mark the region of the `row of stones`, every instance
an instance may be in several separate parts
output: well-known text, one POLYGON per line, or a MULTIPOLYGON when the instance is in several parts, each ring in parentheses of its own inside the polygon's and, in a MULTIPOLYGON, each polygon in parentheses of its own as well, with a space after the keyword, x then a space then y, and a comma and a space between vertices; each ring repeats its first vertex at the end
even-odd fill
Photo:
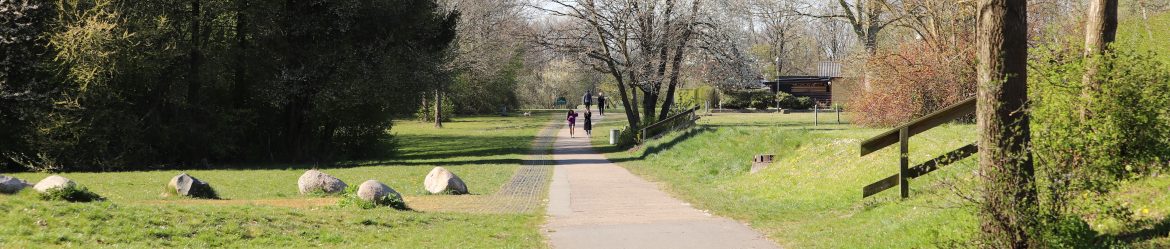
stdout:
MULTIPOLYGON (((349 185, 337 178, 314 169, 305 172, 298 180, 298 189, 301 194, 311 194, 315 193, 328 194, 341 194, 349 185)), ((172 178, 167 186, 167 191, 163 196, 176 195, 197 198, 205 198, 214 199, 219 198, 210 184, 187 174, 183 173, 172 178)), ((442 167, 436 167, 427 174, 424 183, 425 190, 433 194, 452 194, 459 195, 468 193, 467 186, 457 175, 442 167)), ((376 180, 369 180, 358 186, 356 195, 365 200, 372 201, 393 195, 397 198, 402 198, 395 190, 376 180)), ((58 175, 50 175, 33 186, 38 192, 44 193, 52 189, 78 186, 76 182, 58 175)), ((20 179, 7 176, 0 176, 0 193, 9 194, 16 193, 31 185, 20 179)))
POLYGON ((74 187, 78 184, 71 180, 57 175, 52 175, 43 179, 34 185, 30 184, 23 180, 17 178, 6 176, 0 176, 0 193, 9 194, 14 194, 28 187, 32 187, 39 192, 44 193, 50 190, 54 189, 70 187, 74 187))
MULTIPOLYGON (((338 194, 343 192, 348 186, 344 181, 318 170, 308 170, 298 180, 298 189, 301 194, 338 194)), ((468 194, 467 186, 457 175, 442 167, 435 167, 429 172, 424 181, 424 187, 430 194, 450 194, 457 195, 468 194)), ((394 199, 401 199, 401 195, 396 191, 388 186, 376 180, 371 179, 364 182, 357 188, 356 195, 361 199, 368 201, 377 201, 392 195, 394 199)))
MULTIPOLYGON (((70 179, 57 175, 50 175, 34 185, 29 184, 25 181, 14 177, 4 176, 0 176, 0 193, 7 194, 15 194, 27 187, 32 187, 37 191, 41 193, 45 193, 51 190, 68 188, 79 186, 76 182, 70 179)), ((173 193, 163 193, 164 196, 170 196, 175 194, 200 198, 218 198, 215 193, 208 184, 188 175, 184 173, 172 178, 168 185, 168 190, 173 190, 173 193)))

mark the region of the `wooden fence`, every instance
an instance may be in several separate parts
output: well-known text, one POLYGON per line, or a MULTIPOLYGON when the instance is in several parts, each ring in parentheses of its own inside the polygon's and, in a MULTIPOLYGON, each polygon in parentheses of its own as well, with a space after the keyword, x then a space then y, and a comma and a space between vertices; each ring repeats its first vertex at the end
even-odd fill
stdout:
POLYGON ((862 142, 860 146, 861 157, 897 143, 900 147, 899 161, 900 159, 899 174, 890 176, 864 187, 862 198, 874 195, 890 188, 896 185, 900 186, 901 198, 907 198, 909 194, 908 179, 916 178, 934 171, 942 167, 958 161, 977 153, 978 149, 974 143, 962 147, 913 167, 909 167, 908 138, 938 126, 970 114, 974 113, 976 109, 976 98, 972 97, 959 103, 922 117, 862 142))
POLYGON ((686 128, 694 124, 698 117, 695 113, 698 109, 698 107, 694 107, 654 123, 646 126, 641 129, 638 134, 638 143, 643 144, 646 140, 667 132, 683 128, 686 128))

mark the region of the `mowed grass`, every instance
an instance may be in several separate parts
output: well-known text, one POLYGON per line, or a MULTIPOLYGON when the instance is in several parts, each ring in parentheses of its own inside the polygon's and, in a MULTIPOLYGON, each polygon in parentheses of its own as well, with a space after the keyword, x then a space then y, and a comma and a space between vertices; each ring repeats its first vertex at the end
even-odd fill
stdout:
POLYGON ((62 246, 91 247, 191 247, 195 248, 218 247, 314 247, 433 248, 530 248, 543 246, 541 237, 534 227, 541 222, 533 215, 495 215, 394 211, 388 208, 364 210, 353 208, 328 207, 310 208, 287 208, 263 206, 165 205, 167 206, 125 204, 112 201, 86 204, 45 202, 29 198, 8 198, 0 204, 0 235, 0 248, 36 248, 62 246))
MULTIPOLYGON (((392 129, 398 150, 393 160, 349 162, 334 165, 297 164, 239 165, 212 166, 219 169, 199 169, 119 172, 107 173, 93 172, 60 174, 82 184, 112 201, 164 200, 160 195, 171 177, 185 172, 202 180, 210 182, 223 199, 263 199, 304 198, 297 191, 297 179, 306 169, 317 168, 354 186, 371 179, 380 181, 405 195, 424 195, 423 182, 426 174, 435 166, 445 167, 460 176, 467 184, 472 194, 492 194, 507 181, 521 163, 537 131, 547 124, 549 115, 536 115, 532 117, 467 117, 444 123, 444 129, 433 128, 433 124, 413 121, 396 122, 392 129)), ((45 173, 14 173, 8 174, 34 183, 51 174, 45 173)))
MULTIPOLYGON (((224 246, 297 247, 316 246, 427 247, 525 248, 545 247, 537 228, 542 222, 541 214, 428 213, 424 211, 397 211, 387 208, 366 210, 336 207, 334 197, 301 196, 297 189, 297 179, 306 169, 317 168, 354 186, 370 178, 383 182, 420 206, 443 206, 445 201, 458 199, 459 204, 475 203, 475 197, 493 194, 511 178, 529 150, 534 137, 552 116, 540 113, 531 117, 460 117, 445 123, 443 129, 434 129, 433 124, 411 121, 396 122, 392 130, 398 147, 393 160, 350 162, 334 165, 293 164, 285 165, 226 165, 205 169, 95 173, 60 173, 108 199, 97 203, 64 203, 40 201, 30 188, 18 195, 0 195, 0 247, 37 247, 47 245, 90 246, 95 245, 148 247, 171 246, 191 247, 224 246), (161 196, 168 180, 183 171, 212 184, 224 201, 207 201, 161 196), (434 166, 444 166, 460 176, 468 185, 472 195, 454 197, 430 196, 422 189, 425 176, 434 166)), ((48 173, 2 173, 35 183, 48 173)))
MULTIPOLYGON (((859 143, 886 130, 836 124, 836 114, 820 116, 821 125, 813 126, 813 113, 789 114, 718 114, 702 117, 698 126, 686 133, 674 133, 652 141, 638 149, 626 151, 607 146, 608 136, 594 136, 594 144, 612 160, 618 162, 636 174, 661 183, 676 196, 719 215, 736 219, 749 224, 783 246, 799 248, 906 248, 970 246, 978 231, 975 205, 963 198, 974 196, 976 162, 974 156, 910 182, 910 199, 900 200, 897 187, 865 199, 860 198, 862 187, 898 172, 897 147, 893 146, 864 157, 859 156, 859 143), (777 162, 761 172, 750 175, 751 158, 758 154, 775 154, 777 162)), ((1170 178, 1159 176, 1127 183, 1114 199, 1127 199, 1153 211, 1138 217, 1147 228, 1134 228, 1128 232, 1143 231, 1151 235, 1130 241, 1133 245, 1157 247, 1165 244, 1166 227, 1155 221, 1163 220, 1170 208, 1166 198, 1170 192, 1170 178)), ((910 138, 911 164, 920 163, 977 140, 974 125, 948 124, 910 138)), ((597 129, 607 130, 625 126, 624 116, 610 115, 597 129)))

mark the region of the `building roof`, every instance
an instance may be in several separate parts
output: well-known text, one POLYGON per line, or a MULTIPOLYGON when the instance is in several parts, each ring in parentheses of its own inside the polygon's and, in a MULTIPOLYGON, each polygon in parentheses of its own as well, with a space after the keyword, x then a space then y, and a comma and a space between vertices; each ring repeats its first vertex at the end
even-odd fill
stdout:
POLYGON ((775 80, 767 81, 761 80, 759 83, 762 85, 770 87, 778 84, 781 85, 787 85, 803 83, 828 83, 837 78, 837 77, 810 76, 809 76, 782 76, 775 80))

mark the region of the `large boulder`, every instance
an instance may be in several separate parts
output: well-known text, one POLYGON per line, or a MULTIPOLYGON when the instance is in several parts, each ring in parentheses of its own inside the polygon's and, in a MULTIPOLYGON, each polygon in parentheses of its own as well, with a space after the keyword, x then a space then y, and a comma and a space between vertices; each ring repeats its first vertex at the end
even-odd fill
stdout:
POLYGON ((349 186, 345 183, 337 178, 314 169, 306 171, 298 180, 298 187, 301 194, 308 194, 318 192, 328 194, 338 194, 344 191, 349 186))
POLYGON ((210 184, 193 177, 185 173, 182 173, 172 178, 168 184, 167 189, 168 194, 174 194, 179 196, 183 196, 195 198, 212 199, 218 199, 218 195, 210 185, 210 184))
MULTIPOLYGON (((390 187, 376 180, 369 180, 360 184, 356 193, 360 199, 377 203, 387 196, 394 196, 394 198, 401 199, 401 195, 390 187)), ((381 205, 385 205, 385 203, 378 203, 381 205)))
POLYGON ((464 182, 457 175, 442 167, 436 167, 431 170, 424 180, 424 186, 427 191, 433 194, 456 194, 454 195, 469 194, 468 190, 464 182))
POLYGON ((7 194, 13 194, 18 192, 22 190, 30 184, 20 179, 12 177, 6 176, 0 176, 0 193, 7 194))
POLYGON ((63 188, 68 187, 75 187, 77 184, 73 181, 67 178, 56 175, 52 175, 43 179, 36 184, 33 188, 39 192, 44 193, 51 189, 63 188))

